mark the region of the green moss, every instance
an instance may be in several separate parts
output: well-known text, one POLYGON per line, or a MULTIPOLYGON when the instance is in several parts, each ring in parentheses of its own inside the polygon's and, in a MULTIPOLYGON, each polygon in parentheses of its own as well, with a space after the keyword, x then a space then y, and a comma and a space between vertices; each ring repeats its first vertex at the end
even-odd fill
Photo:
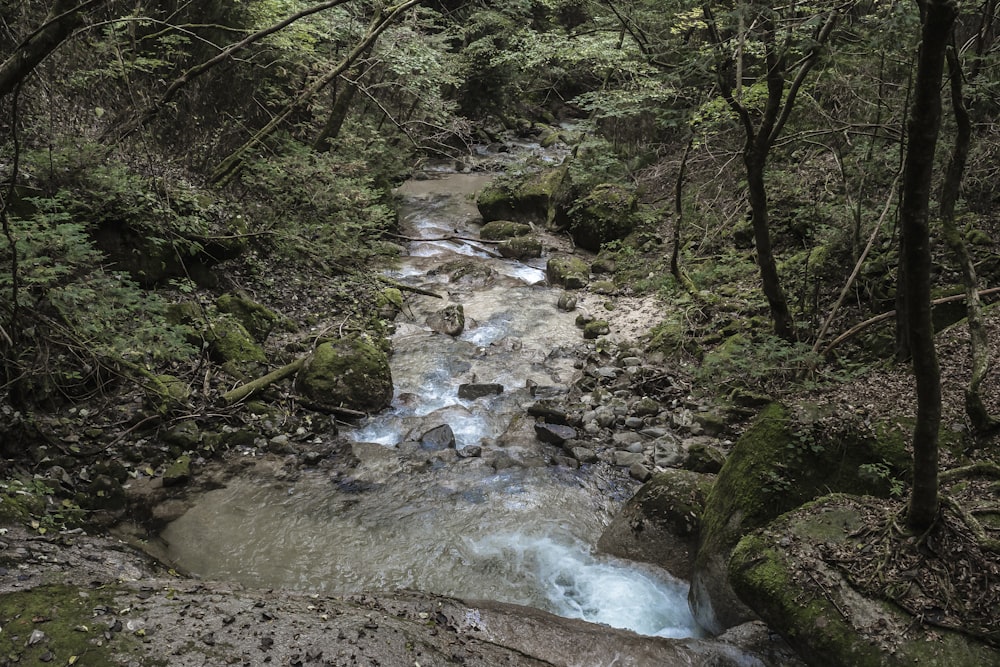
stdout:
POLYGON ((262 305, 248 298, 236 294, 228 293, 219 297, 216 301, 216 306, 220 312, 229 314, 236 318, 256 341, 264 342, 280 318, 274 312, 262 305))
POLYGON ((376 411, 388 406, 393 394, 393 386, 387 355, 383 350, 358 336, 321 344, 299 374, 296 383, 297 390, 316 404, 365 411, 376 411))
POLYGON ((668 470, 654 476, 650 481, 643 485, 630 502, 641 506, 645 515, 652 521, 667 527, 674 534, 685 536, 697 536, 706 499, 714 480, 709 476, 685 470, 668 470))
POLYGON ((602 244, 627 237, 637 227, 637 200, 633 192, 620 185, 606 183, 597 186, 575 204, 570 213, 571 220, 570 229, 576 243, 582 247, 597 252, 602 244))
POLYGON ((534 237, 523 236, 520 237, 508 239, 499 244, 498 251, 503 257, 521 260, 541 257, 542 253, 542 244, 540 240, 534 237))
POLYGON ((262 348, 256 343, 247 330, 237 319, 229 315, 225 315, 214 322, 206 336, 212 356, 221 363, 231 362, 237 365, 248 363, 266 363, 267 359, 262 348))
POLYGON ((54 664, 59 665, 75 664, 90 667, 112 667, 122 664, 112 656, 123 654, 124 644, 130 641, 127 635, 118 632, 111 641, 104 640, 103 633, 107 626, 95 615, 95 608, 114 606, 113 596, 106 590, 85 590, 69 586, 52 585, 40 587, 25 591, 0 595, 0 655, 11 664, 28 665, 54 664), (44 637, 29 647, 29 640, 35 631, 44 633, 44 637))
POLYGON ((605 320, 594 320, 584 325, 583 330, 583 337, 586 339, 591 340, 599 338, 600 336, 607 335, 610 331, 609 323, 605 320))
POLYGON ((575 289, 585 286, 589 279, 589 267, 587 263, 578 257, 567 255, 558 255, 550 258, 546 266, 546 274, 550 284, 563 286, 569 289, 575 289))
POLYGON ((505 220, 497 220, 486 223, 480 230, 480 238, 487 240, 503 240, 526 235, 531 232, 531 226, 527 224, 505 220))

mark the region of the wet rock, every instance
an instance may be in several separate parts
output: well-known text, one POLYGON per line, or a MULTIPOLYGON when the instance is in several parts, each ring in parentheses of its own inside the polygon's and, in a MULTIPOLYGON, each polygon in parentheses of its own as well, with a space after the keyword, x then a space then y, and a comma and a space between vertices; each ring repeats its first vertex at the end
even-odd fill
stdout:
POLYGON ((531 416, 537 417, 550 424, 568 425, 568 416, 565 410, 561 407, 547 401, 539 401, 527 407, 527 413, 531 416))
POLYGON ((641 482, 647 482, 652 476, 651 471, 643 464, 636 463, 629 467, 629 476, 641 482))
POLYGON ((642 396, 632 407, 632 413, 637 416, 641 417, 646 416, 654 416, 658 414, 661 408, 660 402, 650 396, 642 396))
POLYGON ((641 417, 630 416, 625 418, 625 427, 631 429, 639 429, 643 427, 645 422, 641 417))
POLYGON ((494 220, 484 224, 480 231, 480 238, 487 240, 494 240, 499 241, 527 235, 531 233, 532 227, 528 224, 504 220, 494 220))
POLYGON ((126 504, 126 495, 121 483, 107 475, 99 474, 87 485, 85 495, 81 500, 80 505, 90 509, 99 509, 116 511, 124 508, 126 504))
POLYGON ((523 260, 542 257, 542 244, 540 240, 534 237, 519 237, 506 240, 497 245, 497 249, 501 256, 508 259, 523 260))
POLYGON ((622 432, 616 433, 612 436, 612 441, 615 447, 620 449, 624 449, 632 451, 631 446, 634 445, 639 445, 638 451, 642 450, 643 437, 639 434, 633 431, 626 431, 622 432))
POLYGON ((678 437, 672 434, 666 434, 656 439, 653 443, 653 462, 657 467, 670 468, 681 467, 686 459, 686 450, 678 437))
POLYGON ((502 384, 494 383, 464 383, 459 386, 458 391, 458 398, 466 400, 475 400, 486 396, 503 394, 504 388, 502 384))
POLYGON ((421 447, 426 450, 438 451, 448 449, 454 449, 456 445, 455 435, 451 427, 447 424, 443 424, 432 429, 424 433, 420 438, 421 447))
POLYGON ((571 293, 567 292, 562 292, 558 298, 556 307, 565 312, 571 312, 576 309, 578 301, 577 297, 571 293))
POLYGON ((428 316, 426 323, 434 331, 454 337, 459 335, 464 331, 465 325, 465 319, 463 306, 459 304, 452 304, 428 316))
POLYGON ((482 448, 477 445, 471 445, 457 450, 458 458, 478 458, 482 456, 482 448))
POLYGON ((598 459, 596 452, 592 448, 578 446, 572 448, 571 452, 574 458, 582 464, 596 463, 598 459))
POLYGON ((576 429, 570 426, 541 422, 534 425, 536 436, 540 441, 551 444, 560 445, 567 441, 577 437, 577 433, 576 429))
POLYGON ((690 575, 701 515, 714 477, 681 470, 670 470, 653 476, 651 480, 642 486, 614 518, 599 540, 598 547, 603 552, 623 558, 656 564, 678 577, 686 578, 690 575))

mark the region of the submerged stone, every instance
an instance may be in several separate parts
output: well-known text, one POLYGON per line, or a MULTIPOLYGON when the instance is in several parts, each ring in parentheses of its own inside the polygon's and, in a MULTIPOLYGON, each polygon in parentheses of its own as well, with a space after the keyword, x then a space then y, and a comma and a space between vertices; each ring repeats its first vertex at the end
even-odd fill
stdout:
POLYGON ((463 306, 459 304, 452 304, 428 316, 426 322, 434 331, 454 337, 458 336, 464 331, 465 325, 465 319, 463 306))

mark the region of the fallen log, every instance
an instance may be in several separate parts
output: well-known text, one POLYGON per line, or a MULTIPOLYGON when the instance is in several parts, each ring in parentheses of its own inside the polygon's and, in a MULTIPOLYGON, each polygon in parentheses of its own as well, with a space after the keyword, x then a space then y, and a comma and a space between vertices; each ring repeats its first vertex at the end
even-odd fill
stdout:
POLYGON ((298 359, 263 376, 229 391, 224 394, 221 399, 222 403, 227 406, 232 405, 269 386, 299 371, 309 355, 298 359))

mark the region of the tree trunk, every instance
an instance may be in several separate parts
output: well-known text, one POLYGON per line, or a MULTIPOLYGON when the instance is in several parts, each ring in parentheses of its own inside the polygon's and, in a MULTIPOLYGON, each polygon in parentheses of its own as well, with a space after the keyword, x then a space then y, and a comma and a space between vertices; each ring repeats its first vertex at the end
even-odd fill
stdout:
POLYGON ((744 160, 748 181, 748 194, 752 215, 752 224, 755 244, 763 291, 767 300, 774 325, 775 334, 785 340, 794 340, 794 330, 791 317, 779 277, 771 243, 764 175, 764 157, 751 149, 744 153, 744 160))
POLYGON ((13 52, 0 65, 0 98, 9 94, 46 57, 71 35, 74 30, 83 23, 82 11, 102 4, 107 0, 92 0, 80 3, 76 0, 55 0, 43 24, 15 48, 13 52))
POLYGON ((961 233, 955 222, 955 209, 970 148, 972 133, 972 123, 964 101, 961 64, 956 49, 948 48, 947 60, 949 68, 951 97, 957 128, 955 142, 940 197, 940 212, 945 238, 959 262, 966 294, 967 321, 970 337, 971 377, 965 392, 965 409, 974 430, 979 433, 988 433, 998 426, 998 422, 989 415, 981 395, 981 385, 990 368, 990 356, 987 336, 982 314, 982 309, 975 266, 961 233))
POLYGON ((336 97, 328 119, 313 145, 314 149, 321 152, 329 151, 333 142, 337 139, 359 87, 349 79, 345 79, 345 87, 336 97))
POLYGON ((905 268, 905 282, 902 286, 907 307, 907 323, 917 394, 917 417, 913 435, 913 484, 906 522, 913 530, 927 530, 936 519, 938 507, 938 435, 941 419, 941 396, 940 373, 936 355, 930 303, 931 280, 930 275, 931 261, 929 235, 929 202, 934 159, 941 118, 940 89, 948 40, 957 12, 955 0, 929 0, 922 6, 922 41, 919 54, 914 97, 910 112, 909 127, 910 142, 907 149, 904 173, 901 215, 901 263, 905 268))

